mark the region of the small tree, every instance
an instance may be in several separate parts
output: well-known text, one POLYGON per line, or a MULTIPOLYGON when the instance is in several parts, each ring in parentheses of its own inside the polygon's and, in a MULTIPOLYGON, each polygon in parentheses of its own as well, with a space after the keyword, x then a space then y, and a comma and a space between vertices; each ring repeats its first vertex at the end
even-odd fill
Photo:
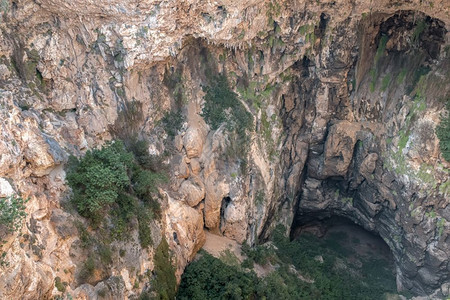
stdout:
POLYGON ((106 209, 110 204, 115 203, 120 193, 128 188, 130 184, 128 172, 132 166, 133 160, 132 154, 126 151, 122 142, 118 141, 107 144, 103 149, 97 149, 87 152, 85 156, 79 160, 72 156, 67 176, 67 180, 73 191, 73 196, 72 200, 81 214, 86 217, 94 218, 97 213, 103 209, 106 209))
POLYGON ((25 210, 25 204, 28 200, 25 200, 21 197, 17 195, 13 195, 9 197, 0 198, 0 226, 6 228, 3 232, 10 233, 19 230, 21 226, 21 222, 26 215, 25 210))
POLYGON ((164 236, 163 235, 161 242, 157 248, 154 258, 154 264, 155 266, 153 271, 155 276, 152 282, 152 285, 157 296, 156 295, 155 299, 165 300, 174 299, 176 294, 176 284, 175 269, 172 264, 169 251, 169 246, 164 236))
POLYGON ((441 119, 439 126, 437 126, 436 130, 436 134, 439 139, 440 148, 442 153, 445 160, 450 161, 450 98, 447 99, 446 108, 446 114, 443 113, 441 119))
POLYGON ((25 207, 25 203, 28 201, 17 195, 13 195, 8 197, 0 197, 0 249, 1 253, 0 258, 0 266, 9 265, 4 259, 6 255, 6 252, 1 251, 4 242, 3 239, 5 236, 19 230, 22 224, 22 219, 26 216, 25 207))

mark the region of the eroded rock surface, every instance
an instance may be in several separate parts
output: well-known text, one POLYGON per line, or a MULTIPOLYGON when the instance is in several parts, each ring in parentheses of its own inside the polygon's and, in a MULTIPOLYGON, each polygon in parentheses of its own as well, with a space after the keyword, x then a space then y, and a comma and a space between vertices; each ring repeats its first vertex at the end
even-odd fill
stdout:
POLYGON ((0 107, 2 135, 0 139, 0 197, 20 192, 27 199, 27 217, 19 233, 9 235, 2 250, 9 265, 0 265, 0 299, 36 299, 70 294, 76 299, 96 299, 99 293, 117 299, 136 297, 144 288, 138 279, 153 269, 154 250, 164 234, 175 257, 178 279, 205 239, 204 229, 243 242, 255 243, 266 239, 278 223, 294 228, 309 219, 340 215, 383 237, 396 260, 398 289, 442 299, 449 296, 450 252, 449 163, 443 159, 435 131, 450 91, 450 6, 447 0, 421 1, 272 1, 264 0, 242 1, 93 1, 1 1, 0 44, 0 107), (154 155, 164 154, 171 180, 162 190, 163 220, 151 224, 154 247, 141 249, 136 232, 129 232, 130 242, 117 242, 108 271, 95 273, 92 281, 84 282, 78 277, 89 254, 83 250, 81 232, 74 222, 84 220, 65 205, 70 195, 66 184, 64 167, 70 154, 79 156, 111 139, 129 137, 135 134, 150 142, 149 152, 154 155), (214 130, 205 121, 202 109, 208 84, 219 74, 225 75, 242 108, 251 115, 253 126, 245 131, 248 141, 234 133, 230 118, 237 107, 226 110, 227 121, 214 130), (178 112, 183 119, 177 124, 167 115, 178 112), (66 285, 63 291, 55 285, 57 276, 66 285))

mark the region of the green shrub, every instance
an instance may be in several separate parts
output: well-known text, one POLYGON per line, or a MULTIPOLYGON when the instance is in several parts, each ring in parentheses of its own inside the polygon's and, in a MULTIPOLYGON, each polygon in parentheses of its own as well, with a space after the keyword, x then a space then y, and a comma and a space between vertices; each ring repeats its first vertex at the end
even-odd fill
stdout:
POLYGON ((114 215, 115 213, 116 217, 121 219, 126 223, 128 223, 135 214, 136 208, 138 204, 138 201, 136 197, 128 193, 121 192, 116 200, 116 206, 114 210, 114 215))
POLYGON ((254 272, 247 273, 240 271, 238 267, 225 264, 220 260, 211 256, 205 252, 201 252, 202 257, 189 265, 183 274, 177 297, 177 299, 250 299, 254 298, 255 292, 255 287, 257 284, 257 278, 254 272))
POLYGON ((137 196, 141 199, 151 199, 153 193, 157 193, 157 187, 158 183, 165 182, 168 180, 164 175, 150 171, 138 168, 136 168, 133 173, 132 182, 133 180, 133 188, 137 196))
POLYGON ((112 252, 109 246, 108 245, 100 244, 98 247, 97 251, 100 259, 101 261, 104 265, 108 265, 112 263, 112 252))
MULTIPOLYGON (((385 266, 389 265, 383 260, 369 258, 361 259, 357 253, 349 253, 342 249, 349 241, 349 237, 344 234, 337 234, 323 239, 310 235, 301 235, 298 239, 291 241, 284 235, 285 229, 280 226, 273 233, 273 242, 276 246, 269 257, 272 265, 277 266, 274 271, 262 278, 257 278, 254 272, 246 272, 238 266, 230 265, 204 252, 200 252, 201 257, 195 260, 184 270, 176 299, 375 299, 383 299, 386 292, 395 293, 395 276, 390 269, 385 266), (362 265, 357 273, 354 266, 350 264, 344 269, 337 267, 336 261, 347 261, 351 258, 360 258, 362 265), (312 281, 308 282, 300 279, 299 274, 312 281), (322 262, 315 258, 320 255, 324 260, 322 262)), ((270 250, 260 245, 254 250, 244 244, 242 249, 244 253, 249 254, 270 250)), ((249 267, 252 264, 248 258, 245 262, 249 267)))
POLYGON ((55 280, 55 286, 59 292, 65 292, 66 288, 66 286, 62 281, 61 283, 61 279, 60 277, 56 277, 55 280))
POLYGON ((27 200, 18 195, 12 195, 8 197, 0 197, 0 254, 0 266, 5 266, 10 264, 5 261, 6 252, 2 251, 3 245, 6 242, 2 240, 8 235, 21 229, 22 221, 26 215, 25 208, 25 204, 27 200))
POLYGON ((245 173, 247 163, 246 160, 246 155, 248 151, 250 142, 250 138, 247 131, 253 130, 253 117, 246 109, 244 105, 240 102, 236 94, 230 89, 228 81, 225 75, 214 75, 209 80, 209 85, 204 88, 205 94, 204 98, 205 102, 202 112, 202 116, 210 126, 212 130, 217 130, 223 123, 228 133, 228 144, 224 154, 230 159, 241 159, 241 171, 245 173))
POLYGON ((176 284, 175 269, 172 264, 169 252, 169 246, 166 240, 163 235, 161 242, 157 248, 154 258, 154 268, 153 272, 155 276, 152 281, 152 285, 153 289, 156 293, 155 299, 159 299, 164 300, 174 299, 176 294, 176 284))
POLYGON ((446 107, 447 113, 446 115, 442 114, 439 126, 437 126, 436 130, 436 134, 439 140, 440 149, 445 160, 449 161, 450 163, 450 98, 447 99, 446 107))
POLYGON ((230 89, 228 81, 225 75, 219 75, 214 77, 210 81, 210 85, 203 89, 206 93, 204 97, 205 101, 205 104, 203 108, 202 115, 206 121, 211 127, 214 130, 218 129, 221 124, 226 123, 228 129, 236 129, 241 134, 245 134, 245 130, 251 128, 253 124, 252 116, 239 101, 236 94, 230 89))
POLYGON ((354 257, 358 254, 350 251, 344 246, 349 242, 349 238, 345 234, 337 233, 325 239, 320 239, 312 235, 302 235, 298 239, 291 241, 284 235, 285 230, 280 226, 275 230, 273 238, 275 244, 278 250, 277 255, 284 264, 292 264, 302 274, 307 277, 314 279, 314 284, 305 285, 302 291, 302 295, 308 295, 307 297, 319 299, 381 299, 386 292, 396 293, 395 276, 389 268, 387 262, 374 259, 361 259, 362 264, 361 269, 361 276, 355 275, 351 272, 342 270, 335 267, 337 259, 347 261, 349 257, 354 257), (323 257, 323 263, 314 258, 319 255, 323 257))
POLYGON ((153 243, 151 235, 150 223, 152 216, 151 217, 151 212, 149 211, 144 207, 143 207, 137 211, 138 215, 138 228, 139 238, 140 244, 142 248, 146 248, 152 245, 153 245, 153 243))
POLYGON ((95 270, 95 262, 93 258, 94 257, 89 256, 83 265, 83 266, 79 274, 79 278, 80 280, 85 281, 89 279, 93 274, 95 270))
POLYGON ((124 228, 123 224, 128 223, 135 214, 136 208, 139 200, 147 203, 153 209, 156 216, 160 216, 160 209, 158 201, 152 196, 157 193, 157 185, 168 180, 163 173, 147 170, 157 168, 156 160, 148 154, 148 145, 144 142, 132 142, 130 148, 136 152, 131 153, 126 150, 123 142, 117 141, 106 144, 103 148, 88 151, 84 157, 79 160, 71 156, 67 176, 67 180, 73 191, 72 201, 76 206, 81 215, 91 219, 96 224, 101 222, 100 216, 112 209, 119 235, 124 228))
POLYGON ((185 118, 181 112, 182 111, 173 112, 175 111, 171 111, 165 113, 161 121, 168 136, 172 138, 176 136, 178 132, 181 128, 185 118))
POLYGON ((25 203, 28 201, 17 195, 11 195, 13 196, 2 198, 4 197, 0 197, 0 227, 4 228, 2 232, 11 233, 20 229, 22 220, 26 216, 25 209, 25 203))
POLYGON ((94 218, 102 210, 106 209, 117 200, 119 193, 127 188, 129 183, 128 171, 132 164, 133 158, 131 154, 127 153, 122 142, 118 141, 106 144, 102 149, 89 150, 81 160, 71 157, 70 167, 67 174, 67 180, 72 189, 73 193, 72 200, 81 214, 86 217, 94 218))
POLYGON ((252 248, 245 243, 242 246, 242 250, 245 255, 247 256, 249 260, 254 262, 260 265, 266 265, 271 259, 275 254, 273 250, 264 246, 258 245, 257 245, 252 248))
POLYGON ((167 168, 163 163, 163 157, 155 155, 149 155, 149 142, 146 140, 139 140, 135 138, 129 142, 128 149, 133 153, 138 165, 144 169, 163 174, 167 168))

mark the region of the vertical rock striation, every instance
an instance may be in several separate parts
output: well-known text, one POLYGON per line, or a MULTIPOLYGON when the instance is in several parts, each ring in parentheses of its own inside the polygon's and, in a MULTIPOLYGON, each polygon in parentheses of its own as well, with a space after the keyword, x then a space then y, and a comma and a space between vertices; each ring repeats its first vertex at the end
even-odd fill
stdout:
POLYGON ((146 286, 139 286, 140 278, 153 270, 153 248, 141 249, 136 232, 130 232, 130 242, 116 241, 111 263, 101 272, 97 270, 88 283, 79 279, 89 255, 83 247, 83 219, 69 205, 70 192, 65 183, 65 166, 70 154, 78 156, 110 140, 135 135, 150 142, 149 153, 156 155, 168 153, 165 159, 170 171, 170 184, 160 187, 163 212, 161 221, 151 223, 153 241, 156 247, 164 234, 175 257, 177 278, 205 241, 205 230, 251 244, 266 240, 275 226, 281 223, 294 230, 309 220, 342 216, 381 236, 390 247, 397 265, 398 289, 439 298, 448 297, 450 292, 450 252, 449 163, 442 156, 435 130, 450 94, 450 8, 447 0, 421 1, 267 1, 120 1, 2 0, 0 4, 0 113, 2 117, 0 147, 0 195, 19 193, 27 198, 27 217, 19 233, 6 235, 4 248, 6 265, 0 266, 0 299, 37 299, 70 293, 76 299, 94 299, 100 294, 121 298, 137 296, 146 286), (214 127, 203 110, 208 93, 218 86, 232 105, 212 111, 224 121, 214 127), (219 84, 224 75, 228 88, 219 84))

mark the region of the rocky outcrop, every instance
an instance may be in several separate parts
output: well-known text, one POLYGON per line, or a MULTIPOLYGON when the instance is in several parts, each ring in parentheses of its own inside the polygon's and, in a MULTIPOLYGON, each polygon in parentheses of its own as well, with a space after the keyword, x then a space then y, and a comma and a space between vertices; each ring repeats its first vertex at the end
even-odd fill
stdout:
POLYGON ((81 245, 82 218, 69 208, 64 166, 70 154, 79 156, 111 139, 138 136, 150 142, 149 153, 163 155, 171 176, 171 183, 161 189, 162 221, 151 225, 155 246, 165 236, 176 258, 178 278, 205 240, 204 229, 243 242, 255 243, 266 239, 275 225, 281 223, 294 230, 311 220, 337 215, 345 217, 382 237, 392 250, 397 266, 398 289, 437 298, 449 296, 449 163, 442 158, 434 131, 450 91, 449 8, 447 0, 373 1, 195 1, 81 1, 68 3, 57 1, 1 1, 0 46, 0 107, 2 134, 0 141, 0 194, 19 193, 28 198, 26 220, 20 232, 9 236, 3 250, 10 265, 0 267, 0 298, 36 299, 70 293, 75 299, 94 298, 99 294, 121 298, 132 297, 140 293, 139 279, 153 269, 153 248, 143 249, 137 243, 137 232, 130 232, 130 242, 114 244, 113 261, 104 272, 97 272, 90 282, 79 281, 79 275, 89 254, 81 245), (240 107, 226 110, 227 121, 236 110, 250 113, 253 125, 244 130, 247 140, 235 133, 232 122, 226 122, 213 131, 202 112, 208 82, 220 74, 226 75, 231 89, 237 93, 240 107), (55 285, 57 276, 66 288, 55 285))

